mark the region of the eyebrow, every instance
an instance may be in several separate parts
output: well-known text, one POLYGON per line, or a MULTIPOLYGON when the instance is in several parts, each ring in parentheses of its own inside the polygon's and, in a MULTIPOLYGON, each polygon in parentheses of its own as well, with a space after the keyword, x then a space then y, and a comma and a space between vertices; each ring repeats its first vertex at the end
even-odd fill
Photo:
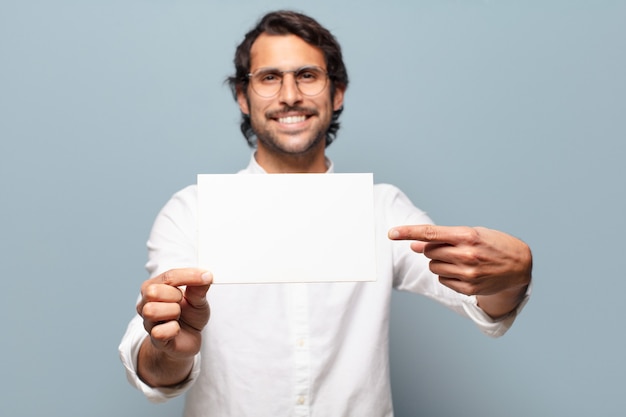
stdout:
POLYGON ((326 71, 324 68, 314 64, 308 64, 292 69, 282 69, 275 67, 262 67, 250 72, 251 74, 259 72, 277 72, 298 71, 303 69, 312 68, 318 68, 323 70, 326 71))
POLYGON ((253 71, 249 71, 252 73, 263 72, 278 72, 283 71, 278 68, 274 67, 261 67, 263 68, 259 68, 253 71))

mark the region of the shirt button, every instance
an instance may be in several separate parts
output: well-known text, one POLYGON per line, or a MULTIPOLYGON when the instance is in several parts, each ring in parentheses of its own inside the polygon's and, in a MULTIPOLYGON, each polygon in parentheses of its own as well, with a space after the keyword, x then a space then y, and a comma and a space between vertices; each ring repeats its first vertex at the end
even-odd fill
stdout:
POLYGON ((297 404, 300 405, 304 405, 305 401, 305 397, 303 396, 299 396, 297 399, 297 404))
POLYGON ((304 347, 305 343, 305 339, 303 338, 301 338, 297 340, 297 346, 300 347, 304 347))

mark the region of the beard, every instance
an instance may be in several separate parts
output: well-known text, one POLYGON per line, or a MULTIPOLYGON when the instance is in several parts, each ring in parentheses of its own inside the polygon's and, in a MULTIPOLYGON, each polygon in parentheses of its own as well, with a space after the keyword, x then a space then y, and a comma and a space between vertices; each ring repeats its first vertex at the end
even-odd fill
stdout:
MULTIPOLYGON (((307 131, 289 133, 279 133, 267 128, 267 124, 262 124, 256 123, 254 119, 250 120, 252 129, 254 132, 258 142, 262 144, 264 148, 275 153, 294 156, 305 156, 318 148, 321 143, 325 143, 326 134, 330 126, 330 121, 326 122, 318 118, 319 123, 315 124, 311 129, 307 131), (289 136, 294 137, 294 140, 290 140, 289 136), (300 136, 296 141, 295 136, 300 136)), ((295 112, 306 114, 308 118, 312 116, 319 117, 317 109, 297 106, 292 107, 286 107, 280 110, 270 111, 265 114, 265 120, 274 120, 280 113, 295 112)))

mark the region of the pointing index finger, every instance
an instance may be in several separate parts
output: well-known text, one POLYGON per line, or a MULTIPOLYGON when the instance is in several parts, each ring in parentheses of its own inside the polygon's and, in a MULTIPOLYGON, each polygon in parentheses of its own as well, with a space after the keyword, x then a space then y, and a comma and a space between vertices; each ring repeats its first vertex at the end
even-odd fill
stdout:
POLYGON ((427 224, 420 225, 407 225, 395 227, 389 231, 388 236, 391 240, 411 240, 436 243, 440 243, 457 244, 467 239, 467 234, 470 228, 465 227, 442 226, 427 224))

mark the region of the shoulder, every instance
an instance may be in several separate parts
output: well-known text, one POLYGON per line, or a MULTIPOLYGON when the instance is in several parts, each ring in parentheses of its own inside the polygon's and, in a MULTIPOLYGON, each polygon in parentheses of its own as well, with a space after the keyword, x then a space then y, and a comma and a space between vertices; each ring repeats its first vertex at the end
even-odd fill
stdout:
POLYGON ((197 186, 196 184, 192 184, 176 192, 172 197, 172 199, 175 199, 183 201, 187 201, 192 200, 194 203, 197 199, 197 186))
POLYGON ((432 221, 424 211, 415 206, 411 200, 404 192, 394 185, 385 183, 374 184, 374 204, 377 212, 393 223, 400 223, 404 222, 411 223, 432 223, 432 221))
POLYGON ((405 193, 403 192, 397 187, 391 184, 384 183, 374 184, 374 199, 376 205, 393 205, 399 203, 413 205, 412 203, 405 193))
POLYGON ((397 187, 391 184, 385 183, 378 183, 374 185, 374 194, 375 198, 380 197, 390 197, 399 194, 403 194, 401 190, 397 187))
POLYGON ((174 216, 178 214, 183 214, 195 213, 197 205, 197 185, 193 184, 186 187, 174 193, 163 207, 159 215, 174 216))

